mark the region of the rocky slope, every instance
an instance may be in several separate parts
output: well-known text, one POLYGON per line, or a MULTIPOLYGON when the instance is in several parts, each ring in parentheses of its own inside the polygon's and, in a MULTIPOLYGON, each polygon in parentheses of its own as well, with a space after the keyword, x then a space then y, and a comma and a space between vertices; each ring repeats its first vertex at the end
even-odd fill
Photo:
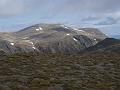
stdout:
POLYGON ((86 49, 87 53, 88 51, 93 52, 99 52, 97 51, 102 52, 119 52, 120 54, 120 40, 118 39, 111 38, 108 38, 104 39, 104 40, 99 42, 95 45, 86 49))
POLYGON ((79 28, 81 29, 74 28, 59 24, 37 24, 32 26, 31 26, 17 32, 9 33, 0 33, 0 51, 2 52, 9 53, 26 52, 32 52, 49 53, 68 53, 79 52, 84 49, 94 45, 100 41, 106 38, 107 36, 102 33, 98 30, 93 28, 79 28))

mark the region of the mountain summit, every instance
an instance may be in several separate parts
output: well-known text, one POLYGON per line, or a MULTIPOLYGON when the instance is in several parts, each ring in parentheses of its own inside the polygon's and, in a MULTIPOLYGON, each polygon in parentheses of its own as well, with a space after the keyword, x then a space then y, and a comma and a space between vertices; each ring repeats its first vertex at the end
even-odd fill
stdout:
POLYGON ((37 24, 23 29, 17 32, 7 33, 0 33, 0 50, 1 52, 10 53, 28 52, 32 52, 49 53, 76 53, 81 51, 85 49, 96 44, 100 41, 101 41, 108 37, 97 29, 93 28, 73 28, 65 25, 59 24, 37 24))

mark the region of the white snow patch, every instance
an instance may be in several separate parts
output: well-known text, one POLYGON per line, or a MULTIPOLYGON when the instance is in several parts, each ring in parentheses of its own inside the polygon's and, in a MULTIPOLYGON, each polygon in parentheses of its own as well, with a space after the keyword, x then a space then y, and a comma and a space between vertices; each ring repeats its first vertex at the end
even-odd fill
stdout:
POLYGON ((29 42, 33 45, 35 43, 31 42, 29 42))
POLYGON ((77 39, 73 38, 74 41, 79 41, 77 39))
POLYGON ((43 28, 41 27, 39 27, 39 30, 43 30, 43 28))
POLYGON ((82 32, 86 32, 84 30, 80 30, 77 28, 73 28, 74 30, 82 32))
POLYGON ((95 39, 93 40, 97 43, 98 42, 97 39, 95 39))
POLYGON ((77 31, 85 32, 86 31, 80 30, 77 31))
POLYGON ((14 46, 14 43, 9 43, 13 46, 14 46))
POLYGON ((60 25, 63 27, 67 29, 68 29, 70 28, 64 25, 60 25))
POLYGON ((69 29, 66 25, 64 28, 69 29))
POLYGON ((36 31, 40 31, 41 30, 42 32, 43 28, 41 27, 37 28, 36 27, 36 31))
POLYGON ((34 46, 31 48, 36 49, 34 46))
POLYGON ((68 36, 71 34, 66 34, 68 36))
POLYGON ((94 39, 95 42, 97 39, 94 39))
POLYGON ((36 31, 39 31, 39 29, 36 29, 36 31))

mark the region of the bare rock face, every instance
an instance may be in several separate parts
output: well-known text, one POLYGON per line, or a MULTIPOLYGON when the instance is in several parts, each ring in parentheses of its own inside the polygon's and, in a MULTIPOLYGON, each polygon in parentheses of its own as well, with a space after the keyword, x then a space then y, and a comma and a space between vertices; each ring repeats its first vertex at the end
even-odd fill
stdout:
POLYGON ((107 36, 105 35, 97 29, 91 28, 82 28, 80 29, 74 28, 59 24, 38 24, 26 28, 17 32, 9 33, 0 33, 1 37, 0 38, 0 50, 5 52, 8 53, 28 52, 32 52, 49 53, 64 53, 68 52, 70 53, 79 52, 89 47, 94 45, 100 41, 106 38, 107 36))

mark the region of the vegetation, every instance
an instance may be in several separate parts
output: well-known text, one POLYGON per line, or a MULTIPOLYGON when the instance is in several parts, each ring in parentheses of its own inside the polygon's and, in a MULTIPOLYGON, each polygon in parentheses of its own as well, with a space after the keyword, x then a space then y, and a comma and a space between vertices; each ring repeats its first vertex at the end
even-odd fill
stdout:
POLYGON ((6 55, 1 56, 0 61, 0 90, 120 90, 120 57, 119 53, 101 53, 81 54, 41 54, 43 55, 30 53, 28 54, 18 54, 10 55, 4 56, 6 55))

